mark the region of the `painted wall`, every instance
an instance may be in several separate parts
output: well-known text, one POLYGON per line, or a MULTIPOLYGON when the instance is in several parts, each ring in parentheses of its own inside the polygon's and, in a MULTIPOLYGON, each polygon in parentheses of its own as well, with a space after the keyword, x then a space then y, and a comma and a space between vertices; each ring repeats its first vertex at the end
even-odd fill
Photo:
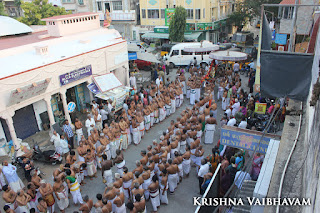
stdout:
POLYGON ((42 126, 42 122, 40 116, 40 114, 47 111, 47 109, 46 102, 43 100, 41 100, 33 104, 33 108, 35 113, 35 115, 39 129, 39 130, 43 130, 42 126))

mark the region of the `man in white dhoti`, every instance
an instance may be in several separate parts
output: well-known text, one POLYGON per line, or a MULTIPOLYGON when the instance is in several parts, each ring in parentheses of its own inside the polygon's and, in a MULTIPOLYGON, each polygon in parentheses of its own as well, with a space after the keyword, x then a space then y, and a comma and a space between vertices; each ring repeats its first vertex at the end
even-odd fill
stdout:
POLYGON ((198 101, 200 101, 201 92, 201 88, 197 88, 195 89, 196 91, 196 98, 195 96, 196 101, 200 102, 198 101))
POLYGON ((159 108, 159 114, 160 122, 164 120, 166 116, 166 110, 164 105, 162 108, 159 108))
POLYGON ((114 162, 117 168, 117 172, 119 173, 122 178, 123 174, 123 167, 125 166, 125 162, 122 152, 121 154, 121 150, 117 149, 116 152, 117 155, 115 159, 114 158, 114 162))
POLYGON ((150 193, 150 198, 152 205, 154 213, 155 212, 157 212, 157 209, 160 205, 159 187, 158 177, 155 174, 152 178, 152 182, 149 186, 148 189, 150 193))
POLYGON ((166 104, 165 108, 166 106, 166 115, 167 117, 170 116, 171 112, 171 107, 172 109, 171 102, 169 106, 169 104, 166 104))
POLYGON ((116 140, 114 137, 112 141, 111 140, 109 144, 110 146, 110 151, 111 157, 113 160, 116 156, 117 145, 116 144, 116 140))
POLYGON ((53 180, 55 181, 53 185, 53 189, 56 197, 56 199, 55 199, 61 212, 64 213, 66 208, 69 206, 68 192, 68 188, 63 184, 63 182, 60 177, 57 177, 53 180))
POLYGON ((146 132, 147 131, 150 129, 151 125, 151 118, 150 114, 149 115, 145 115, 144 117, 145 125, 146 132))
POLYGON ((108 159, 106 155, 102 155, 102 158, 103 160, 101 164, 101 170, 103 178, 103 181, 107 186, 108 184, 113 182, 112 170, 111 169, 113 165, 113 161, 108 159))
POLYGON ((89 116, 88 114, 86 122, 85 121, 85 125, 87 129, 88 136, 92 135, 91 134, 91 130, 93 130, 95 126, 95 122, 94 118, 92 118, 90 114, 89 116))
POLYGON ((141 139, 140 135, 139 126, 136 122, 135 118, 133 116, 132 125, 132 131, 133 143, 136 145, 140 143, 140 137, 141 139))
POLYGON ((13 191, 17 192, 21 189, 25 187, 23 183, 16 173, 17 169, 16 167, 11 164, 7 164, 9 163, 5 160, 3 163, 3 166, 2 171, 4 175, 5 176, 8 183, 13 191))
POLYGON ((83 130, 82 129, 83 125, 81 121, 77 118, 75 120, 75 126, 77 138, 77 142, 78 146, 81 139, 83 134, 83 130))
POLYGON ((150 126, 151 128, 154 124, 155 112, 154 111, 150 113, 150 126))
POLYGON ((217 123, 215 118, 213 117, 213 113, 210 113, 210 117, 206 120, 205 133, 205 142, 203 143, 208 144, 212 144, 214 139, 214 135, 216 127, 216 125, 217 123))
POLYGON ((142 121, 141 123, 140 121, 139 129, 141 138, 143 138, 143 137, 145 133, 145 128, 144 121, 142 121))
POLYGON ((77 203, 83 204, 84 202, 82 198, 82 196, 80 190, 80 186, 75 177, 73 176, 71 176, 71 172, 70 170, 66 170, 66 181, 68 185, 68 189, 69 188, 72 195, 74 204, 79 204, 77 203))
POLYGON ((168 182, 170 194, 174 194, 175 189, 176 189, 179 178, 178 175, 179 170, 178 166, 173 164, 172 161, 173 163, 172 159, 169 159, 168 162, 170 166, 168 168, 167 166, 168 176, 168 182))
POLYGON ((190 92, 190 104, 193 105, 195 104, 196 96, 196 90, 195 89, 191 89, 190 92))
POLYGON ((170 114, 171 114, 175 113, 176 109, 176 102, 175 95, 172 100, 171 98, 171 110, 170 114))
POLYGON ((162 177, 160 183, 159 181, 160 193, 160 202, 166 204, 168 204, 167 189, 168 191, 168 182, 167 171, 165 168, 162 172, 162 177))
POLYGON ((58 153, 62 152, 61 151, 60 149, 59 151, 60 143, 60 136, 54 129, 53 134, 50 139, 50 143, 51 141, 55 147, 55 151, 58 153))

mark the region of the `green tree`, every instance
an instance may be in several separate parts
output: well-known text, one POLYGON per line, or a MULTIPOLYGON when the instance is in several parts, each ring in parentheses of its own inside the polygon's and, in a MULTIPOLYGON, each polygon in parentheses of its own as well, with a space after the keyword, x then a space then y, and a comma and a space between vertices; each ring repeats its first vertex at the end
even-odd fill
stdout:
POLYGON ((250 11, 250 9, 245 6, 246 5, 240 2, 236 4, 236 9, 233 13, 228 16, 228 21, 235 25, 236 26, 238 31, 241 31, 244 26, 248 23, 250 22, 250 21, 253 17, 252 11, 250 11))
POLYGON ((182 42, 184 39, 184 34, 186 25, 186 21, 187 13, 184 7, 180 6, 179 6, 175 8, 175 13, 171 21, 170 20, 169 31, 169 40, 172 42, 182 42))
POLYGON ((72 12, 66 12, 65 8, 61 7, 56 7, 51 4, 48 3, 48 0, 34 0, 31 2, 22 2, 21 7, 24 12, 24 16, 18 18, 19 21, 28 25, 43 25, 46 23, 43 21, 41 21, 41 19, 54 16, 70 14, 72 12))
POLYGON ((2 0, 0 3, 0 15, 3 16, 7 16, 7 14, 5 10, 4 3, 2 0))

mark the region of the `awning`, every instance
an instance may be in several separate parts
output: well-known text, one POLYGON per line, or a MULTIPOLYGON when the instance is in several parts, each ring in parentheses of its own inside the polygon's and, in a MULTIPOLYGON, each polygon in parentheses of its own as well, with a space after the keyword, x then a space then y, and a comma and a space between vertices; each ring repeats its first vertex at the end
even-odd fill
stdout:
POLYGON ((100 91, 103 93, 105 92, 116 88, 122 86, 122 84, 118 79, 113 73, 110 73, 106 74, 98 76, 94 76, 93 78, 94 82, 100 91))
MULTIPOLYGON (((162 39, 169 39, 169 34, 167 33, 160 33, 148 32, 144 34, 143 33, 142 38, 146 38, 153 39, 151 38, 162 39)), ((202 32, 195 32, 193 33, 189 33, 184 35, 185 40, 195 40, 200 36, 202 32)))

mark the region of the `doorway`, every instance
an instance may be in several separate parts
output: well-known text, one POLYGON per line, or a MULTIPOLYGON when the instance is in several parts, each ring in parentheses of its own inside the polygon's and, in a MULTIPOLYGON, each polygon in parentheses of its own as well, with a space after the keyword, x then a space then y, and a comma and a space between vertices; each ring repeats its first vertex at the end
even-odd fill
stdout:
POLYGON ((110 3, 104 3, 105 5, 105 12, 107 9, 110 13, 110 3))

